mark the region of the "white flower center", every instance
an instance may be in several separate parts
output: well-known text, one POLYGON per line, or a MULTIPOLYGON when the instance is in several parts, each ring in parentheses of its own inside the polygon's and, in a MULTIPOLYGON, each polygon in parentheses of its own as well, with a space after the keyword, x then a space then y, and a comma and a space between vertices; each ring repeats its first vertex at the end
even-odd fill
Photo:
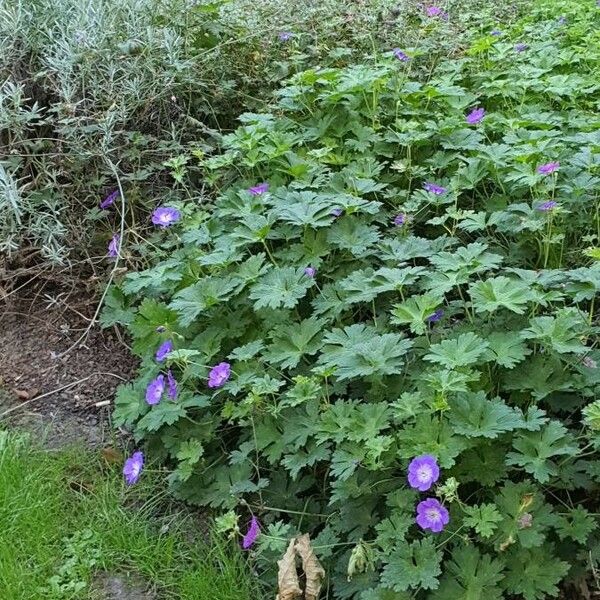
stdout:
POLYGON ((436 521, 440 519, 440 514, 439 510, 432 508, 433 509, 428 509, 426 512, 427 519, 431 521, 436 521))
POLYGON ((422 465, 417 471, 417 476, 420 481, 425 482, 429 481, 432 477, 432 471, 430 466, 426 465, 422 465))

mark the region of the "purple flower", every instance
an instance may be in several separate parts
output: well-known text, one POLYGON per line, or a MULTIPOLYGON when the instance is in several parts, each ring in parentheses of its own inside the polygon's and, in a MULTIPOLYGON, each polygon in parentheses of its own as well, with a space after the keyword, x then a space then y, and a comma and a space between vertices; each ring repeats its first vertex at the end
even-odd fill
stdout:
POLYGON ((433 532, 437 533, 442 531, 449 522, 449 514, 447 509, 435 498, 428 498, 417 505, 417 511, 416 522, 421 528, 425 530, 429 529, 433 532))
POLYGON ((563 25, 567 23, 567 19, 566 16, 562 15, 558 20, 558 24, 561 25, 563 25))
POLYGON ((269 190, 269 184, 267 183, 262 183, 255 186, 251 187, 247 190, 251 195, 256 196, 261 195, 269 190))
POLYGON ((260 526, 257 518, 253 516, 246 534, 244 535, 242 543, 242 548, 245 550, 249 549, 255 542, 260 533, 260 526))
POLYGON ((403 52, 400 48, 395 48, 393 51, 393 56, 397 59, 403 62, 408 62, 411 58, 403 52))
POLYGON ((492 31, 491 31, 490 35, 497 37, 502 35, 502 32, 499 30, 494 30, 492 31))
POLYGON ((420 491, 428 491, 434 483, 438 480, 440 472, 435 456, 430 455, 421 455, 413 459, 408 466, 408 482, 411 487, 420 491))
POLYGON ((558 203, 555 201, 550 200, 552 201, 547 201, 537 206, 537 210, 544 212, 548 212, 553 210, 558 207, 558 203))
POLYGON ((160 227, 165 228, 180 220, 181 214, 179 210, 175 208, 171 207, 159 207, 154 210, 151 217, 152 223, 160 227))
POLYGON ((426 13, 428 17, 434 17, 441 16, 443 17, 445 13, 444 12, 440 7, 431 5, 433 6, 428 6, 426 9, 426 13))
POLYGON ((173 401, 177 399, 178 391, 176 379, 173 375, 171 370, 169 368, 167 375, 168 397, 173 401))
POLYGON ((123 473, 127 485, 133 485, 138 481, 144 464, 144 456, 141 451, 137 451, 129 458, 124 462, 123 473))
POLYGON ((115 233, 112 238, 108 245, 108 250, 107 252, 108 256, 114 258, 118 256, 120 240, 120 234, 115 233))
POLYGON ((559 169, 560 165, 561 164, 557 161, 547 163, 543 164, 537 167, 537 172, 542 175, 547 175, 551 174, 555 172, 559 169))
POLYGON ((163 374, 159 374, 158 376, 149 383, 146 389, 146 394, 145 398, 147 403, 150 405, 155 405, 159 403, 161 399, 165 389, 165 379, 163 374))
POLYGON ((312 278, 314 278, 317 272, 316 268, 312 267, 313 266, 309 266, 304 269, 304 273, 307 277, 312 278))
POLYGON ((520 53, 528 49, 528 44, 522 43, 518 43, 514 46, 514 50, 519 53, 520 53))
POLYGON ((485 109, 480 107, 481 108, 474 108, 466 117, 467 123, 472 125, 480 123, 483 119, 486 113, 485 109))
POLYGON ((403 226, 407 221, 407 215, 404 213, 399 213, 399 214, 395 216, 393 220, 393 224, 397 226, 403 226))
POLYGON ((435 312, 426 317, 426 319, 429 323, 433 323, 437 322, 443 317, 444 313, 445 312, 441 309, 437 309, 435 312))
POLYGON ((446 193, 447 189, 434 183, 426 182, 423 185, 423 187, 426 191, 435 195, 442 195, 446 193))
POLYGON ((340 208, 336 208, 332 210, 330 214, 335 217, 339 217, 343 214, 344 210, 345 209, 340 208))
POLYGON ((166 357, 173 349, 173 344, 171 340, 167 340, 160 345, 156 352, 155 357, 158 362, 162 362, 166 357))
POLYGON ((230 376, 231 372, 231 367, 229 363, 225 362, 222 362, 212 368, 209 374, 208 387, 213 388, 217 388, 223 386, 230 376))
POLYGON ((286 42, 290 40, 293 36, 293 33, 287 31, 283 31, 278 34, 278 39, 282 42, 286 42))
POLYGON ((115 190, 109 194, 101 201, 100 206, 101 209, 106 209, 112 205, 119 196, 120 194, 119 190, 115 190))

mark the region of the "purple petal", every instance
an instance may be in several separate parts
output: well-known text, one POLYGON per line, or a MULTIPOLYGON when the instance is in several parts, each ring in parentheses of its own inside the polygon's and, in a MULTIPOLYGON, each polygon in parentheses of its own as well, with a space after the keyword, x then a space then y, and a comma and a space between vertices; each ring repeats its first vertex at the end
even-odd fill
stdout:
POLYGON ((480 107, 474 109, 467 115, 466 119, 467 123, 472 125, 480 123, 483 119, 486 113, 485 109, 480 107))
POLYGON ((433 323, 437 322, 443 317, 444 313, 445 312, 441 309, 437 309, 435 312, 430 315, 426 317, 426 319, 429 323, 433 323))
POLYGON ((212 368, 209 374, 208 383, 208 387, 215 388, 222 387, 226 382, 229 378, 231 373, 231 367, 229 363, 225 362, 222 362, 212 368))
POLYGON ((167 340, 160 345, 156 352, 155 357, 158 362, 162 362, 166 357, 173 349, 173 343, 171 340, 167 340))
POLYGON ((119 251, 120 239, 120 234, 115 233, 109 243, 107 253, 109 257, 114 258, 118 256, 119 251))
POLYGON ((255 542, 260 533, 260 526, 257 518, 253 516, 246 534, 244 535, 242 543, 242 548, 245 550, 249 549, 255 542))
POLYGON ((557 202, 555 201, 547 201, 537 206, 536 209, 540 211, 545 212, 551 211, 555 209, 559 206, 557 202))
POLYGON ((149 383, 146 389, 146 393, 145 397, 146 401, 149 405, 155 405, 159 403, 161 399, 165 389, 165 379, 163 374, 160 374, 153 380, 149 383))
POLYGON ((180 220, 181 214, 179 210, 175 208, 171 207, 159 207, 154 210, 151 219, 153 224, 158 226, 164 228, 168 227, 180 220))
POLYGON ((423 187, 426 191, 435 195, 442 195, 446 193, 447 189, 443 187, 433 183, 429 182, 424 182, 423 187))
POLYGON ((403 226, 407 221, 407 215, 404 213, 399 213, 399 214, 395 216, 393 220, 393 224, 396 226, 403 226))
POLYGON ((267 183, 262 183, 255 186, 251 187, 247 190, 250 194, 254 196, 261 195, 269 190, 269 184, 267 183))
POLYGON ((178 390, 177 383, 173 375, 171 370, 169 369, 167 374, 168 397, 173 401, 177 399, 178 394, 178 390))
POLYGON ((309 266, 304 269, 304 273, 307 277, 312 278, 314 278, 317 272, 316 268, 312 267, 313 266, 309 266))
POLYGON ((137 451, 129 458, 124 462, 123 472, 127 485, 134 485, 138 480, 142 471, 144 463, 144 456, 141 451, 137 451))
POLYGON ((538 174, 547 175, 551 174, 555 172, 559 169, 560 165, 559 161, 554 161, 538 166, 537 170, 538 174))
POLYGON ((416 523, 424 530, 428 529, 435 533, 438 533, 443 530, 445 525, 449 524, 449 514, 446 508, 435 498, 428 498, 417 505, 416 523))
POLYGON ((395 48, 392 52, 394 57, 402 62, 408 62, 411 58, 406 54, 399 48, 395 48))
POLYGON ((428 491, 434 483, 439 479, 440 471, 435 457, 431 455, 421 455, 413 459, 408 466, 408 482, 411 487, 420 491, 428 491))
POLYGON ((109 194, 101 201, 100 206, 101 209, 106 209, 111 206, 120 195, 120 194, 119 190, 115 190, 109 194))

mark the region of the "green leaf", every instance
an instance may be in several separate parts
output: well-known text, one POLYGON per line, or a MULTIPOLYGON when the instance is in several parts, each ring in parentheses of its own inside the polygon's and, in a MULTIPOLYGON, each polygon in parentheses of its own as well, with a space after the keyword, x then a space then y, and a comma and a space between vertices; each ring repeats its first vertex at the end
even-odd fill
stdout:
POLYGON ((317 399, 322 395, 323 391, 320 382, 314 378, 303 376, 297 376, 293 379, 294 385, 288 389, 281 400, 280 406, 283 407, 287 406, 292 407, 317 399))
POLYGON ((170 260, 159 264, 149 269, 138 272, 129 273, 123 282, 121 287, 124 293, 128 295, 133 295, 138 294, 142 291, 148 291, 157 292, 172 289, 183 277, 178 260, 170 260))
POLYGON ((489 359, 506 368, 511 369, 517 364, 525 359, 531 352, 522 341, 518 332, 495 332, 486 337, 489 347, 488 349, 489 359))
POLYGON ((115 286, 111 286, 105 297, 103 307, 99 321, 100 325, 104 328, 111 327, 115 325, 128 325, 132 323, 136 313, 127 305, 126 298, 122 291, 115 286))
POLYGON ((180 419, 186 416, 186 412, 180 403, 164 400, 152 407, 137 423, 137 430, 142 431, 149 432, 157 431, 164 425, 172 425, 180 419))
POLYGON ((504 579, 503 570, 503 564, 500 560, 492 559, 488 554, 481 554, 474 546, 464 546, 455 549, 452 553, 451 559, 444 562, 444 575, 440 582, 439 588, 431 596, 431 600, 502 600, 503 596, 502 588, 497 585, 504 579))
POLYGON ((530 327, 522 332, 521 336, 525 339, 535 339, 545 346, 550 347, 558 353, 575 353, 582 354, 590 351, 581 340, 586 324, 580 312, 575 309, 562 309, 556 313, 556 317, 552 316, 545 316, 535 317, 530 320, 530 327))
POLYGON ((412 296, 406 301, 394 306, 391 323, 401 325, 409 325, 412 332, 418 335, 424 334, 428 327, 428 323, 426 321, 427 317, 431 316, 440 305, 441 301, 439 296, 426 294, 412 296))
POLYGON ((279 220, 302 228, 307 227, 316 228, 328 226, 332 223, 331 211, 336 205, 329 198, 321 196, 312 192, 303 191, 301 192, 289 192, 281 199, 277 197, 278 203, 273 212, 279 220))
POLYGON ((388 555, 388 563, 384 566, 381 576, 381 584, 395 591, 405 591, 409 589, 435 589, 438 585, 438 577, 441 572, 440 565, 443 553, 436 549, 434 542, 430 539, 423 539, 410 544, 402 543, 388 555))
POLYGON ((430 454, 436 456, 440 465, 444 468, 451 468, 455 463, 455 458, 468 446, 468 442, 463 438, 455 435, 453 427, 444 419, 428 415, 418 415, 414 424, 406 426, 397 432, 398 456, 404 459, 409 459, 422 454, 430 454))
POLYGON ((549 528, 555 524, 555 516, 550 506, 544 502, 541 490, 528 481, 516 484, 510 481, 506 481, 499 493, 495 496, 494 501, 504 520, 498 524, 498 529, 494 540, 496 549, 504 551, 516 544, 524 548, 536 547, 543 544, 549 528))
POLYGON ((376 543, 385 555, 392 551, 399 543, 403 543, 410 528, 414 523, 414 515, 412 510, 405 510, 393 509, 388 517, 380 521, 375 528, 377 532, 376 543))
POLYGON ((555 551, 553 547, 548 546, 527 550, 512 551, 506 559, 507 570, 505 582, 506 589, 511 593, 521 596, 526 600, 543 600, 549 596, 554 597, 558 596, 559 590, 557 585, 569 570, 569 564, 555 557, 555 551))
POLYGON ((299 268, 297 269, 286 267, 284 268, 275 268, 270 271, 257 282, 251 289, 250 298, 255 300, 254 307, 257 309, 267 307, 275 309, 283 307, 286 308, 294 308, 300 299, 305 296, 306 292, 314 283, 313 279, 305 275, 303 269, 299 268))
POLYGON ((313 355, 322 347, 322 335, 325 321, 314 318, 310 318, 300 322, 285 324, 278 328, 271 334, 272 342, 264 356, 265 359, 275 364, 280 364, 282 368, 292 368, 297 366, 303 357, 313 355))
POLYGON ((374 272, 373 270, 362 270, 356 271, 338 283, 344 291, 345 301, 350 304, 360 302, 369 302, 380 294, 396 290, 400 290, 403 286, 411 284, 417 281, 419 275, 424 269, 420 267, 391 268, 382 268, 374 272))
POLYGON ((362 592, 359 597, 359 600, 412 600, 413 596, 407 592, 399 592, 391 590, 382 586, 362 592))
POLYGON ((343 250, 347 250, 356 256, 362 256, 367 250, 371 246, 380 240, 380 233, 375 228, 362 223, 356 219, 348 219, 338 220, 331 228, 328 235, 328 241, 335 247, 343 250))
POLYGON ((501 308, 505 308, 518 314, 524 314, 527 304, 535 298, 529 286, 520 280, 511 279, 504 276, 494 278, 477 282, 468 287, 474 309, 478 312, 493 312, 501 308))
POLYGON ((569 511, 568 515, 557 515, 555 527, 559 537, 562 540, 569 538, 581 544, 585 544, 590 534, 597 528, 598 524, 595 518, 583 507, 577 506, 569 511))
POLYGON ((514 439, 513 448, 517 451, 508 453, 507 458, 507 464, 521 466, 541 483, 546 483, 551 477, 558 474, 558 464, 551 458, 561 456, 575 456, 578 452, 578 448, 574 443, 566 428, 557 421, 550 421, 542 430, 533 432, 522 432, 514 439))
POLYGON ((264 344, 262 340, 256 340, 241 346, 237 347, 230 353, 228 357, 232 360, 239 361, 246 361, 250 360, 264 348, 264 344))
POLYGON ((451 369, 465 366, 477 363, 480 358, 486 351, 488 347, 488 343, 472 332, 467 332, 454 339, 446 340, 434 345, 430 346, 428 354, 424 356, 424 360, 441 364, 445 367, 451 369))
POLYGON ((404 365, 403 357, 413 345, 412 341, 403 338, 397 334, 376 335, 371 328, 363 324, 356 324, 342 329, 336 329, 326 334, 320 360, 320 364, 326 367, 334 368, 336 376, 341 380, 357 377, 373 375, 388 375, 402 372, 404 365))
POLYGON ((465 526, 474 528, 476 532, 484 539, 492 536, 503 518, 494 504, 480 504, 482 505, 466 506, 464 509, 467 516, 463 520, 465 526))
POLYGON ((179 320, 182 325, 186 326, 192 323, 198 315, 220 303, 226 301, 231 297, 231 293, 236 287, 236 283, 233 279, 210 277, 206 277, 195 284, 187 287, 174 295, 173 300, 170 305, 171 309, 176 310, 179 314, 179 320))
POLYGON ((522 426, 523 420, 520 411, 509 407, 499 399, 487 400, 483 391, 478 393, 462 394, 450 402, 449 418, 456 433, 471 437, 484 437, 493 439, 505 432, 514 430, 522 426))
POLYGON ((301 470, 306 467, 313 467, 317 462, 329 460, 331 453, 328 446, 324 445, 318 445, 313 441, 307 445, 306 449, 298 450, 292 453, 285 455, 281 462, 284 467, 289 471, 292 479, 296 479, 301 470))
POLYGON ((465 275, 469 275, 482 272, 496 268, 502 263, 502 256, 493 253, 487 252, 487 245, 480 243, 472 243, 464 247, 460 247, 452 252, 441 252, 428 258, 432 263, 440 272, 459 271, 465 275))
POLYGON ((117 389, 114 402, 115 408, 113 415, 115 426, 120 427, 131 427, 144 413, 148 409, 143 399, 142 393, 139 387, 132 384, 121 384, 117 389))

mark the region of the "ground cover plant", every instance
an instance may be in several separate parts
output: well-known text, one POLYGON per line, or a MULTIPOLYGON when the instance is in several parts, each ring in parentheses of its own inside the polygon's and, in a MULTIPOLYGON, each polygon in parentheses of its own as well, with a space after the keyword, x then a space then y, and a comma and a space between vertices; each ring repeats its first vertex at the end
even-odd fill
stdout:
MULTIPOLYGON (((212 151, 222 131, 228 131, 242 110, 264 108, 280 80, 311 65, 344 65, 388 44, 397 37, 412 45, 425 15, 414 1, 371 0, 349 3, 338 0, 319 2, 224 0, 126 0, 119 2, 64 0, 9 0, 0 9, 0 250, 10 258, 12 268, 41 263, 43 267, 87 261, 95 267, 111 237, 109 229, 123 220, 138 238, 145 236, 145 214, 166 198, 202 204, 205 200, 189 159, 188 145, 205 152, 212 151), (98 205, 120 188, 128 195, 126 206, 113 196, 121 211, 109 221, 98 205)), ((462 20, 451 18, 438 29, 437 43, 428 50, 429 62, 462 46, 462 20)), ((481 20, 491 13, 511 15, 515 10, 490 3, 485 9, 454 11, 481 20)), ((126 258, 133 264, 140 257, 131 251, 126 258)), ((454 1, 449 6, 458 9, 460 2, 454 1)))
POLYGON ((152 466, 144 472, 144 479, 135 487, 128 487, 115 463, 108 463, 95 452, 76 448, 49 454, 22 434, 0 432, 0 597, 18 600, 88 600, 104 598, 99 589, 94 590, 94 582, 101 571, 134 575, 155 591, 161 599, 231 600, 235 598, 259 598, 260 594, 239 556, 224 544, 214 543, 209 549, 195 522, 180 512, 164 510, 170 504, 152 466))
MULTIPOLYGON (((597 296, 600 286, 598 55, 596 43, 600 11, 594 2, 536 2, 528 15, 511 28, 490 23, 487 32, 473 31, 463 54, 429 64, 423 55, 428 45, 392 48, 354 65, 310 69, 294 75, 279 93, 273 111, 242 114, 240 128, 224 137, 219 155, 196 154, 206 181, 218 196, 212 207, 167 201, 151 218, 157 229, 147 245, 157 263, 127 277, 110 294, 103 324, 127 324, 142 362, 139 380, 119 389, 115 419, 148 443, 148 451, 174 462, 171 485, 180 498, 221 511, 220 527, 239 536, 265 581, 280 586, 280 599, 297 597, 303 583, 293 569, 295 552, 312 565, 305 596, 366 600, 517 598, 533 600, 556 596, 562 584, 584 595, 598 559, 598 431, 600 427, 597 296), (305 553, 305 532, 323 570, 305 553)), ((427 6, 424 36, 453 17, 442 7, 427 6)))

